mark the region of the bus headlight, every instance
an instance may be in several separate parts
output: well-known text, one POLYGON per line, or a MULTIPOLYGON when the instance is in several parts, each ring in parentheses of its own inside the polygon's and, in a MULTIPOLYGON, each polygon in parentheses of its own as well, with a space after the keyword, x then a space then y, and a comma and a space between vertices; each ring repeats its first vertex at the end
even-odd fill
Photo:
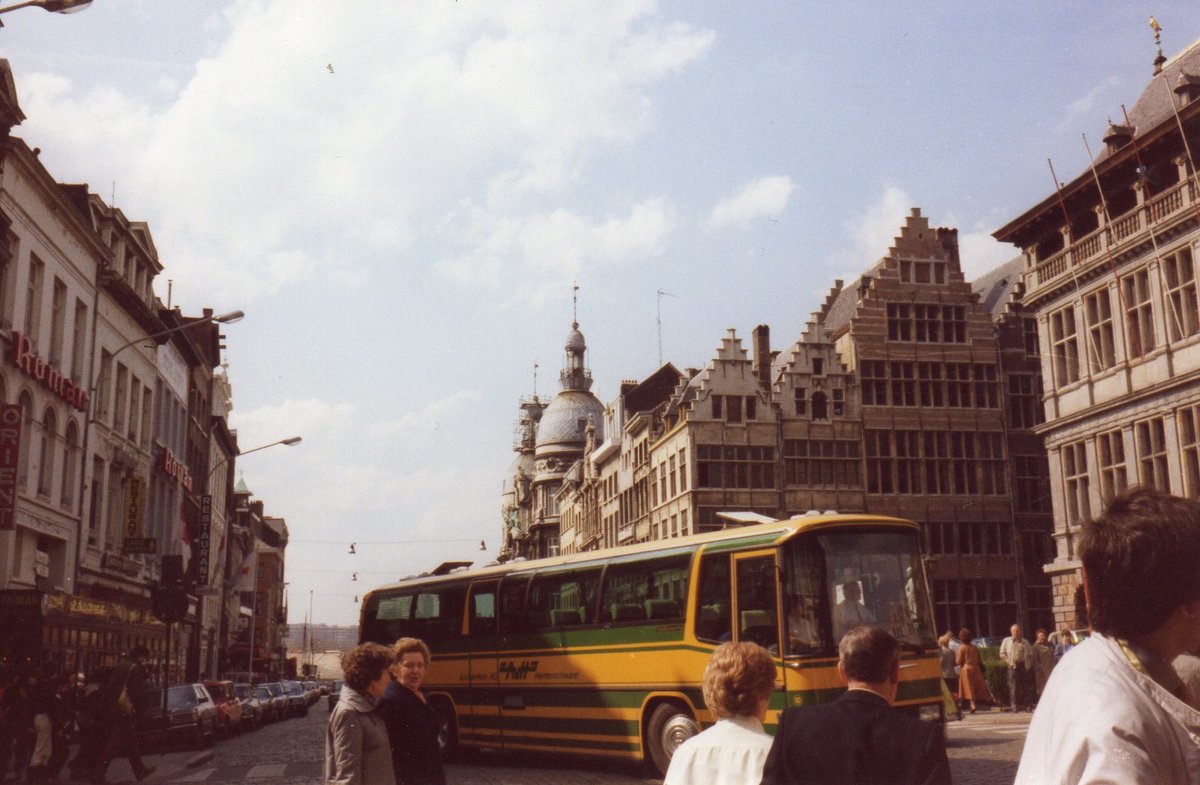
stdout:
POLYGON ((918 716, 921 721, 940 722, 942 719, 942 707, 936 703, 931 705, 923 705, 918 708, 918 716))

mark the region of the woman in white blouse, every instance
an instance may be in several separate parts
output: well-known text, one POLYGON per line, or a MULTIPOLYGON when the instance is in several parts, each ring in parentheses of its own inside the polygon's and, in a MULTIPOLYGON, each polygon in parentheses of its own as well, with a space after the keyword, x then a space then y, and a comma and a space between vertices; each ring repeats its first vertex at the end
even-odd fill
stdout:
POLYGON ((759 785, 763 767, 773 738, 762 729, 776 677, 776 665, 768 651, 757 644, 746 642, 722 644, 715 649, 703 675, 703 695, 706 703, 718 719, 714 725, 683 743, 672 756, 664 785, 759 785))

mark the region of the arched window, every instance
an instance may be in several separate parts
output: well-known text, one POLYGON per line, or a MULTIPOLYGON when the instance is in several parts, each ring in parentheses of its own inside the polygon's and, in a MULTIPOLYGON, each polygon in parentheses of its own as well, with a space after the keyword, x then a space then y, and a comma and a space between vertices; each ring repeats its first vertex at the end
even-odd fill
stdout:
POLYGON ((827 395, 823 392, 815 392, 812 398, 812 420, 827 420, 828 416, 827 395))
POLYGON ((31 395, 27 392, 22 392, 18 399, 18 403, 22 408, 22 425, 19 445, 18 462, 18 485, 26 489, 29 476, 30 444, 33 438, 33 404, 31 395))
POLYGON ((60 499, 63 507, 70 507, 74 501, 74 492, 78 483, 79 439, 77 423, 73 419, 68 422, 65 442, 63 448, 63 469, 60 499))
POLYGON ((39 496, 49 498, 51 494, 52 482, 56 458, 55 451, 55 442, 57 434, 57 419, 53 409, 47 408, 44 412, 40 437, 40 443, 37 491, 39 496))

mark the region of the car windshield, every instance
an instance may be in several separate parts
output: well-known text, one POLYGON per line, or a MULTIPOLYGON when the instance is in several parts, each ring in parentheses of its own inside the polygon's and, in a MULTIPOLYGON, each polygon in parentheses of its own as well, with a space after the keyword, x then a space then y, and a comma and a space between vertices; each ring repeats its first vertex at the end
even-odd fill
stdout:
POLYGON ((263 686, 269 691, 272 696, 279 696, 285 694, 282 685, 278 683, 269 683, 263 686))
POLYGON ((247 699, 253 696, 252 688, 248 685, 236 685, 235 690, 236 694, 239 699, 247 699))
POLYGON ((305 692, 303 686, 297 682, 289 682, 285 684, 286 693, 290 695, 301 695, 305 692))
MULTIPOLYGON (((190 685, 179 685, 168 688, 168 709, 177 709, 194 707, 198 705, 194 688, 190 685)), ((150 707, 161 707, 163 701, 161 688, 154 688, 146 691, 146 705, 150 707)))
POLYGON ((269 700, 272 696, 270 691, 264 687, 255 687, 255 694, 257 698, 269 700))

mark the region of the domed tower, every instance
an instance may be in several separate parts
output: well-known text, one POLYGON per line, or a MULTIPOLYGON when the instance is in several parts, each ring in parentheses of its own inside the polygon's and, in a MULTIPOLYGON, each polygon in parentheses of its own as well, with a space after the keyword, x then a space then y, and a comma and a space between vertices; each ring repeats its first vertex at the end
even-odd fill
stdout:
POLYGON ((530 524, 531 554, 540 557, 558 553, 559 513, 555 496, 561 486, 564 473, 583 455, 586 439, 585 431, 590 422, 595 429, 596 443, 603 442, 604 406, 591 392, 592 376, 586 365, 586 344, 577 322, 573 322, 565 343, 564 367, 560 374, 561 389, 545 410, 538 425, 534 454, 533 506, 530 524))

